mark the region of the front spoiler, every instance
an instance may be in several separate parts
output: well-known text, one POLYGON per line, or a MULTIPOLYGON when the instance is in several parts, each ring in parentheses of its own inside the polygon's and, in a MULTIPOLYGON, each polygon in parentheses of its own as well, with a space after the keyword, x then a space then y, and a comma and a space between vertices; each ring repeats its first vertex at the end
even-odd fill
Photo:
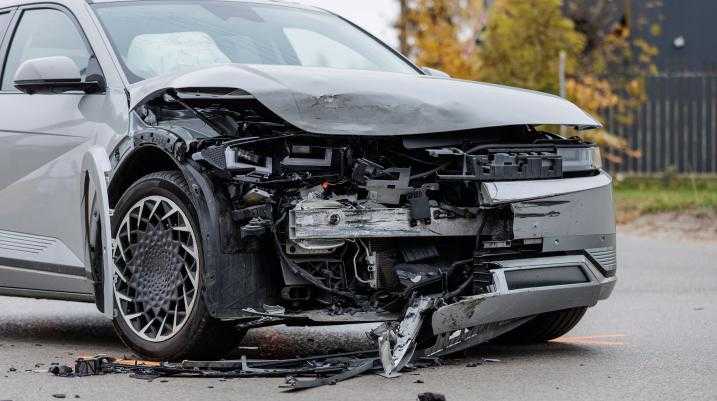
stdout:
POLYGON ((573 308, 594 306, 598 301, 609 297, 616 283, 616 277, 605 277, 597 267, 586 257, 579 255, 501 261, 495 262, 499 267, 491 271, 495 280, 490 293, 466 297, 457 302, 439 308, 432 314, 432 330, 437 335, 448 332, 527 317, 543 313, 573 308), (587 282, 572 284, 539 286, 517 289, 510 289, 505 275, 511 271, 550 268, 576 268, 582 269, 587 282))

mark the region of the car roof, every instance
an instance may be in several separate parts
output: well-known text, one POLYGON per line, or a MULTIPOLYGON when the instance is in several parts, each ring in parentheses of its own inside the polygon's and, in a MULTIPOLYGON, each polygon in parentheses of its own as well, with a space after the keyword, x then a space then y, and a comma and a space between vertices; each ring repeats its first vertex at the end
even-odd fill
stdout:
MULTIPOLYGON (((141 2, 147 0, 45 0, 0 0, 0 9, 11 7, 37 3, 57 3, 66 5, 75 4, 96 4, 131 2, 141 2)), ((275 0, 219 0, 223 1, 262 4, 268 4, 319 11, 328 12, 323 9, 291 1, 275 0)), ((166 0, 169 1, 183 1, 181 0, 166 0)), ((164 1, 162 0, 150 0, 153 1, 164 1)))

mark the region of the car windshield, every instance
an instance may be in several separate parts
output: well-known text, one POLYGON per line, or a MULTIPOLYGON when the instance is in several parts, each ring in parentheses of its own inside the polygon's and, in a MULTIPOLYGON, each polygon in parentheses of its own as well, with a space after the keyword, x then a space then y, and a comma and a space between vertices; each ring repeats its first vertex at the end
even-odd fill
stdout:
POLYGON ((95 3, 93 7, 110 39, 131 83, 161 75, 176 73, 204 66, 227 63, 285 65, 367 70, 415 74, 417 70, 384 45, 352 24, 330 13, 297 7, 233 1, 140 1, 95 3))

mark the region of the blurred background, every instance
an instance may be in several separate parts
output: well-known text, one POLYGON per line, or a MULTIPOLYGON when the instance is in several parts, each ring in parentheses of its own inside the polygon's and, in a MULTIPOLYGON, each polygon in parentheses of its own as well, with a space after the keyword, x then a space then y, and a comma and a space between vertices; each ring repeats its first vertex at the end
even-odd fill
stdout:
POLYGON ((579 135, 602 146, 605 167, 616 177, 616 196, 619 223, 630 223, 643 216, 664 213, 689 214, 687 225, 699 225, 712 220, 712 236, 717 235, 717 153, 717 23, 717 0, 365 0, 358 2, 331 0, 299 0, 304 3, 331 10, 356 23, 398 50, 419 65, 439 69, 457 78, 510 85, 561 95, 576 103, 604 123, 604 129, 587 133, 564 131, 567 136, 579 135))

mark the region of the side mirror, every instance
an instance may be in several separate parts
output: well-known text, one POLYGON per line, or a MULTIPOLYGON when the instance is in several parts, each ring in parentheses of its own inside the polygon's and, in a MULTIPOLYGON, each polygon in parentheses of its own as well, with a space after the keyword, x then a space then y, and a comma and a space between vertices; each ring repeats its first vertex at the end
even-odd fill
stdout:
POLYGON ((427 75, 435 77, 446 78, 451 78, 451 76, 443 71, 427 67, 421 67, 421 70, 427 75))
POLYGON ((14 86, 19 90, 28 94, 55 94, 73 91, 79 91, 87 93, 96 93, 104 90, 104 79, 96 74, 88 75, 89 80, 83 81, 81 71, 73 60, 65 56, 28 59, 19 66, 14 78, 14 86))

